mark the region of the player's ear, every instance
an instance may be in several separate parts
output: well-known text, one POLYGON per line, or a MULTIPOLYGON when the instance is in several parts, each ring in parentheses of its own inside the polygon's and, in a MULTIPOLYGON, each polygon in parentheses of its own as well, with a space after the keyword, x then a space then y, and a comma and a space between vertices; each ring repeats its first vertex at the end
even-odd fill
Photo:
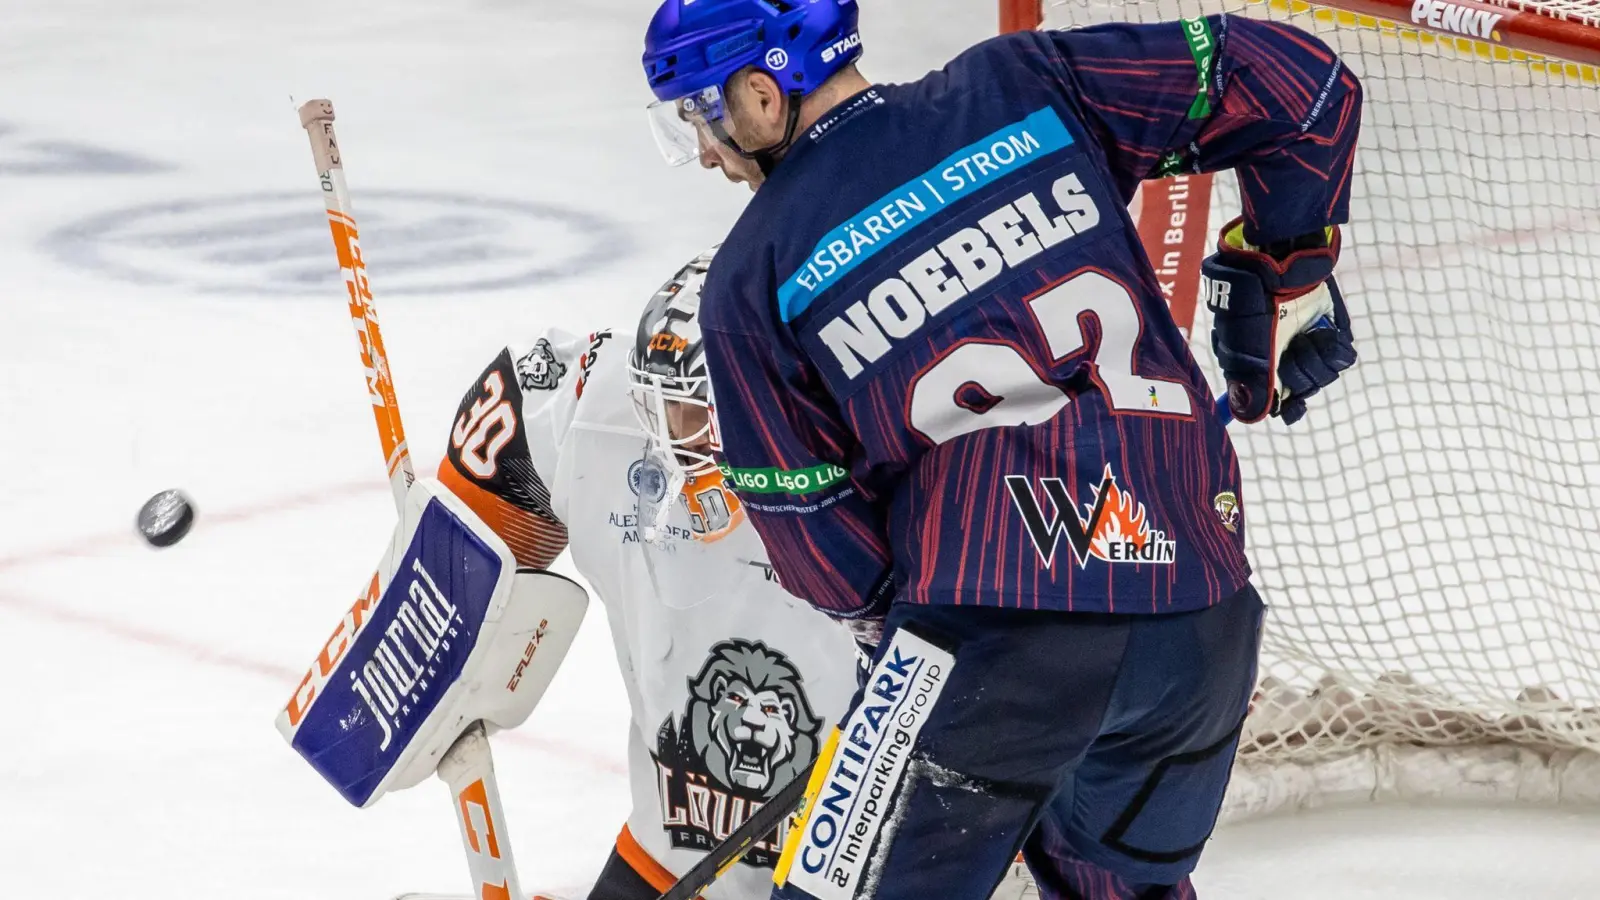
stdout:
POLYGON ((742 74, 745 80, 748 101, 747 105, 752 113, 759 119, 765 129, 783 129, 787 112, 785 105, 785 93, 776 79, 768 72, 752 66, 742 74))

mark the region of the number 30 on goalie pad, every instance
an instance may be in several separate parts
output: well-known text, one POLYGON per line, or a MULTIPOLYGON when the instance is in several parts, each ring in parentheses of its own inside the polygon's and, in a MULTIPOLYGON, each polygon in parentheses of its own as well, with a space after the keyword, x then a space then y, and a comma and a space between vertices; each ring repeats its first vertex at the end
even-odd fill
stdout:
POLYGON ((408 788, 427 778, 462 731, 479 719, 490 729, 516 727, 530 715, 568 650, 589 602, 582 588, 561 576, 530 570, 518 571, 510 548, 458 498, 434 481, 414 484, 388 550, 364 592, 336 627, 275 723, 294 749, 354 806, 368 807, 388 791, 408 788))

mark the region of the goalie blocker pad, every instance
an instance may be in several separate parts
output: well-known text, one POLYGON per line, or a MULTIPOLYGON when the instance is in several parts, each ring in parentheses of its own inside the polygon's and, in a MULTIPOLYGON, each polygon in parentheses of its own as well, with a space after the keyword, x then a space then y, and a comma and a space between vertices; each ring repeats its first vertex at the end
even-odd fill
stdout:
POLYGON ((547 572, 517 568, 511 549, 467 505, 434 481, 419 481, 413 486, 387 552, 367 588, 336 627, 276 721, 278 730, 297 752, 352 805, 366 808, 389 791, 407 788, 427 779, 454 741, 474 721, 483 720, 489 731, 521 725, 537 704, 570 647, 587 608, 588 596, 575 582, 547 572))

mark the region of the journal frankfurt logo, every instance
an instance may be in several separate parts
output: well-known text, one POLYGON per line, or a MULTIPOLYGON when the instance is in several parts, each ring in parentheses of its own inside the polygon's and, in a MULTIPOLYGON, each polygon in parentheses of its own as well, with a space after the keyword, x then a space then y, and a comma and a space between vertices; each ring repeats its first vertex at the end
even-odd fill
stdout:
MULTIPOLYGON (((306 191, 238 194, 141 205, 100 214, 60 228, 43 239, 41 247, 77 270, 90 270, 120 281, 225 297, 295 296, 342 297, 344 292, 322 206, 312 183, 306 191)), ((582 274, 617 257, 613 241, 627 242, 618 225, 604 216, 550 204, 521 202, 450 193, 404 190, 360 190, 354 195, 355 211, 375 296, 411 296, 446 299, 469 293, 535 286, 582 274)))
POLYGON ((1112 564, 1171 564, 1175 558, 1176 541, 1168 539, 1164 531, 1151 527, 1144 506, 1136 499, 1131 488, 1120 486, 1108 463, 1098 484, 1090 485, 1090 498, 1081 504, 1071 495, 1063 479, 1051 477, 1039 480, 1053 509, 1048 517, 1026 476, 1006 476, 1006 485, 1016 508, 1022 516, 1030 538, 1044 565, 1051 566, 1060 540, 1064 535, 1079 567, 1084 569, 1092 559, 1112 564))

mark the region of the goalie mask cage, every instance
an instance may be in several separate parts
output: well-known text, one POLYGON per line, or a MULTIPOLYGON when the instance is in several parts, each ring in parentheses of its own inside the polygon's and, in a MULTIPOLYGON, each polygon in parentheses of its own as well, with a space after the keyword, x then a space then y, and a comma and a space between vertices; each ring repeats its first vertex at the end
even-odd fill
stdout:
MULTIPOLYGON (((1152 22, 1223 12, 1293 23, 1326 41, 1364 82, 1365 106, 1349 225, 1337 277, 1350 303, 1361 361, 1291 429, 1276 422, 1232 429, 1244 471, 1250 557, 1269 610, 1257 696, 1245 728, 1225 817, 1356 798, 1421 797, 1600 802, 1600 333, 1600 0, 1489 3, 1433 0, 1125 0, 1001 0, 1001 28, 1063 28, 1114 21, 1152 22)), ((1187 224, 1194 253, 1182 261, 1192 286, 1200 250, 1239 206, 1232 175, 1217 176, 1207 220, 1193 210, 1210 180, 1197 177, 1156 213, 1164 220, 1144 237, 1187 224)), ((1193 327, 1196 353, 1218 389, 1204 307, 1193 327)), ((1175 259, 1153 252, 1158 269, 1175 259)))

